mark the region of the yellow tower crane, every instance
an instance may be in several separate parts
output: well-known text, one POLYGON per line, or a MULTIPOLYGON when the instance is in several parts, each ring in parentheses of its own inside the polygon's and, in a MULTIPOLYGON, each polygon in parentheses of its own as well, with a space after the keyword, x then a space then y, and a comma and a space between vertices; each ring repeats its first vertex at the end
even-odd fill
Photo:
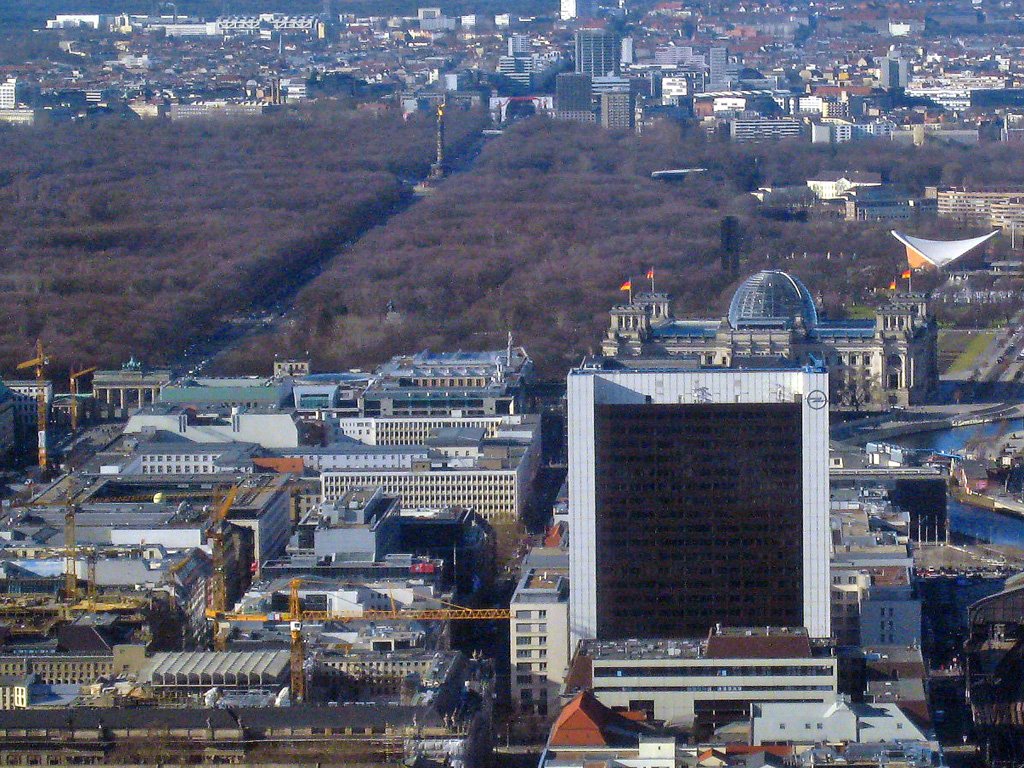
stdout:
POLYGON ((65 580, 64 597, 72 603, 78 599, 77 554, 76 523, 75 525, 76 508, 74 504, 69 504, 65 513, 64 544, 64 553, 65 565, 64 572, 65 580))
POLYGON ((294 702, 302 702, 305 698, 306 679, 305 672, 305 646, 302 634, 302 622, 303 616, 299 591, 302 579, 293 579, 290 583, 289 612, 290 620, 290 663, 291 697, 294 702))
POLYGON ((38 463, 41 470, 45 473, 48 469, 47 444, 47 423, 48 419, 45 380, 45 370, 50 360, 45 354, 41 338, 36 345, 36 357, 30 360, 22 362, 17 366, 18 370, 34 368, 37 385, 37 418, 38 440, 38 463))
POLYGON ((237 486, 233 486, 212 512, 208 534, 208 539, 211 543, 213 566, 213 577, 211 607, 214 611, 227 611, 226 567, 224 545, 225 538, 223 528, 228 512, 236 497, 238 490, 237 486))
POLYGON ((509 609, 492 608, 472 609, 459 606, 434 598, 448 607, 437 609, 401 609, 391 597, 391 610, 333 611, 310 611, 302 609, 299 591, 303 579, 295 578, 290 581, 289 610, 287 614, 251 613, 218 611, 213 608, 207 610, 207 618, 214 622, 215 650, 226 650, 226 640, 231 623, 288 621, 290 630, 290 688, 293 701, 303 700, 306 694, 305 643, 303 636, 303 624, 305 620, 321 622, 328 621, 392 621, 509 620, 511 615, 509 609))
POLYGON ((77 371, 71 371, 69 379, 69 389, 71 397, 70 409, 71 415, 71 427, 72 433, 76 432, 78 428, 79 413, 78 408, 78 379, 97 370, 97 366, 93 366, 77 371))

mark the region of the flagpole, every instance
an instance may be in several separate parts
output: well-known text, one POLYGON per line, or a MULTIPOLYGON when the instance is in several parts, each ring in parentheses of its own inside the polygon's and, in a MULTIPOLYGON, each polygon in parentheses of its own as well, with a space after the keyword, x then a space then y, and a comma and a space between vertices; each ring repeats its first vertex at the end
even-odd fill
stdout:
POLYGON ((632 305, 633 303, 633 295, 631 279, 628 284, 628 288, 629 304, 632 305))
POLYGON ((655 291, 655 284, 654 269, 652 268, 650 272, 651 278, 651 292, 654 293, 655 291))

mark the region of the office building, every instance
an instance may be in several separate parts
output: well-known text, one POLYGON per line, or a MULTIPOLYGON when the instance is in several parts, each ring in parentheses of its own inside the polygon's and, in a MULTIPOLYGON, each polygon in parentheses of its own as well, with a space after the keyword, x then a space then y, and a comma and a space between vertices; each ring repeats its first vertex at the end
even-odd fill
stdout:
POLYGON ((707 738, 716 727, 748 717, 752 702, 813 702, 821 704, 834 700, 838 692, 838 661, 825 644, 811 641, 803 628, 759 627, 717 628, 700 640, 587 640, 581 643, 572 665, 568 680, 591 688, 595 697, 604 705, 615 710, 645 713, 648 721, 664 721, 667 725, 694 729, 698 737, 707 738))
POLYGON ((529 55, 532 51, 531 39, 528 35, 518 34, 511 34, 507 41, 507 52, 508 56, 529 55))
POLYGON ((596 0, 560 0, 560 16, 561 20, 566 21, 576 19, 587 19, 596 17, 597 13, 597 5, 596 0))
POLYGON ((631 91, 603 92, 600 97, 601 121, 602 127, 609 129, 630 130, 634 128, 635 101, 631 91))
POLYGON ((1024 187, 1008 188, 951 188, 939 189, 932 187, 925 190, 926 197, 934 197, 937 201, 938 217, 953 219, 968 223, 984 224, 1000 228, 1005 232, 1024 230, 1024 187))
POLYGON ((887 90, 900 89, 905 89, 909 82, 909 64, 905 59, 884 57, 879 62, 879 80, 881 87, 887 90))
POLYGON ((575 35, 575 71, 592 77, 615 76, 620 75, 620 65, 621 49, 618 36, 609 30, 601 29, 579 29, 575 35))
POLYGON ((729 61, 728 52, 725 47, 710 47, 709 52, 709 76, 707 90, 714 91, 721 91, 730 90, 732 86, 729 70, 729 61))
POLYGON ((402 355, 393 358, 379 369, 375 379, 362 395, 360 409, 363 416, 432 416, 459 417, 513 414, 522 409, 526 386, 533 378, 533 363, 523 348, 513 346, 510 339, 506 349, 482 352, 433 353, 426 351, 413 355, 402 355))
POLYGON ((750 142, 775 141, 790 138, 799 138, 804 134, 805 127, 802 121, 792 118, 745 117, 729 120, 730 132, 730 140, 738 142, 750 142))
POLYGON ((589 112, 592 108, 591 84, 593 79, 588 74, 564 72, 557 75, 555 85, 556 89, 555 106, 556 112, 589 112))
POLYGON ((805 626, 813 638, 829 637, 828 428, 828 375, 824 367, 757 369, 674 369, 661 360, 609 366, 608 362, 571 371, 568 377, 569 442, 571 626, 573 637, 612 640, 637 637, 703 637, 715 625, 805 626))
POLYGON ((504 424, 490 437, 485 437, 484 430, 451 429, 438 431, 428 442, 430 456, 411 460, 409 465, 390 468, 372 467, 350 467, 333 471, 323 471, 321 477, 323 501, 335 501, 350 488, 380 485, 385 495, 400 497, 404 509, 458 506, 473 510, 486 520, 514 520, 528 500, 540 456, 540 429, 538 420, 524 417, 521 422, 504 424))
POLYGON ((18 82, 17 78, 11 77, 0 83, 0 109, 11 110, 15 109, 19 104, 22 90, 18 82))
POLYGON ((672 313, 670 295, 654 293, 637 293, 632 304, 615 306, 611 311, 611 326, 602 343, 602 354, 628 361, 633 358, 691 358, 701 365, 741 366, 751 359, 783 358, 798 366, 820 359, 829 369, 829 403, 832 410, 883 410, 893 406, 906 406, 924 401, 938 386, 937 329, 923 294, 898 293, 877 309, 874 319, 833 321, 819 315, 810 291, 797 279, 781 271, 762 271, 751 276, 735 291, 726 319, 677 320, 672 313))
POLYGON ((570 659, 568 559, 564 550, 555 548, 534 549, 528 557, 510 604, 509 638, 513 665, 511 683, 512 705, 521 712, 547 716, 557 710, 559 692, 567 673, 570 659))

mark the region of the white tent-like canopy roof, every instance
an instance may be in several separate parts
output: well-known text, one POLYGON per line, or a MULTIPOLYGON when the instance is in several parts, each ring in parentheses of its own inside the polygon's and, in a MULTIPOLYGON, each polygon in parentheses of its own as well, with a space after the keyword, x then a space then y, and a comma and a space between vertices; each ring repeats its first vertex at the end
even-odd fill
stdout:
POLYGON ((941 269, 951 264, 979 245, 997 234, 999 230, 995 230, 988 234, 975 238, 953 241, 941 241, 931 240, 909 236, 893 230, 891 234, 906 247, 909 266, 913 268, 931 267, 941 269))

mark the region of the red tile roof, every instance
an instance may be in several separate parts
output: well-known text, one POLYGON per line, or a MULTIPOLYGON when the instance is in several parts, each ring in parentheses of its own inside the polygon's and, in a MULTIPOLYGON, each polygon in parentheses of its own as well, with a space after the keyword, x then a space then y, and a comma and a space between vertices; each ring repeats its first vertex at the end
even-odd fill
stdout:
POLYGON ((549 747, 576 747, 611 746, 616 739, 611 731, 639 733, 642 729, 639 725, 613 711, 599 702, 589 690, 578 694, 562 711, 553 726, 549 740, 549 747))

